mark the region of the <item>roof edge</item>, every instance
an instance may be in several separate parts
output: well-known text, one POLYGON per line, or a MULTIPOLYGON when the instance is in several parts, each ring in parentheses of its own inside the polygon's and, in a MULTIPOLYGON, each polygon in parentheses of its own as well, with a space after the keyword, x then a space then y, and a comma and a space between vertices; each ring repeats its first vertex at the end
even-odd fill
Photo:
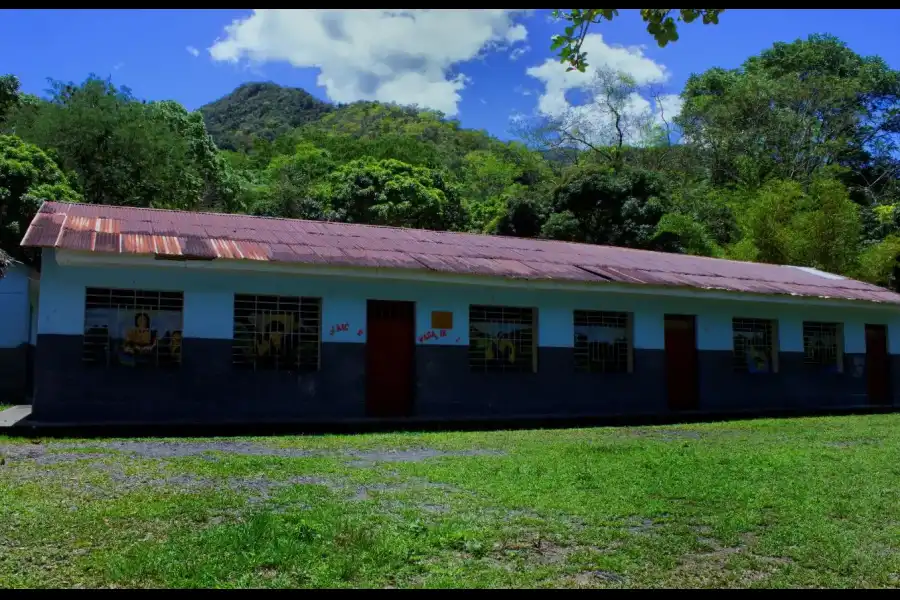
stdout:
POLYGON ((737 291, 724 288, 703 288, 691 286, 665 285, 612 281, 585 282, 555 279, 550 280, 502 277, 487 275, 448 273, 425 267, 421 269, 330 265, 325 266, 311 263, 287 263, 219 258, 208 261, 175 261, 159 260, 153 255, 100 253, 56 248, 55 253, 57 263, 63 266, 93 267, 106 266, 189 269, 193 271, 209 271, 230 273, 241 272, 297 274, 324 277, 347 277, 401 281, 462 284, 550 290, 562 288, 572 291, 595 292, 601 290, 621 294, 644 295, 662 295, 671 297, 713 299, 732 301, 764 301, 793 305, 814 305, 889 310, 900 310, 900 303, 835 297, 737 291))

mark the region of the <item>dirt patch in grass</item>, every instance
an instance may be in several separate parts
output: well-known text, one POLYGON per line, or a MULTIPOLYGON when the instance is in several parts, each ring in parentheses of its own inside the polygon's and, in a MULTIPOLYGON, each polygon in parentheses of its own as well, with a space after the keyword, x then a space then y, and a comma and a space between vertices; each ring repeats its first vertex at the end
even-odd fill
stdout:
POLYGON ((683 581, 693 581, 692 587, 711 587, 739 585, 745 587, 764 580, 775 574, 780 568, 790 565, 795 561, 788 557, 775 557, 756 554, 753 549, 756 544, 756 536, 750 532, 741 535, 738 544, 731 546, 724 545, 714 538, 701 536, 696 539, 706 547, 706 551, 686 554, 680 558, 677 568, 671 573, 673 577, 683 581))

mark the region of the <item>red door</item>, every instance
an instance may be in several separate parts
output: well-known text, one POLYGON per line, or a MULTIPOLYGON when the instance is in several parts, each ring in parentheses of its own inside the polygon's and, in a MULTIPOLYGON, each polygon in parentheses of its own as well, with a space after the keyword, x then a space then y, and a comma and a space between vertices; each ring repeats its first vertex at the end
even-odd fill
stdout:
POLYGON ((873 325, 865 324, 866 348, 867 391, 870 403, 881 405, 890 403, 889 386, 889 358, 887 348, 887 334, 885 325, 873 325))
POLYGON ((403 302, 368 300, 367 305, 367 353, 366 377, 367 381, 366 408, 369 417, 400 417, 411 415, 413 403, 415 334, 414 302, 403 302))
POLYGON ((665 315, 665 343, 666 373, 669 408, 675 410, 687 410, 696 409, 698 404, 698 379, 697 356, 695 328, 695 317, 691 315, 665 315))

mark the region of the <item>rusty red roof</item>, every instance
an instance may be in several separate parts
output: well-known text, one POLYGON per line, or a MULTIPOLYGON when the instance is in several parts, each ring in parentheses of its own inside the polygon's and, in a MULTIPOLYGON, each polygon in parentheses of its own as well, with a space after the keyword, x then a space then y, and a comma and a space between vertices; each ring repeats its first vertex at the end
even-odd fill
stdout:
POLYGON ((900 294, 865 283, 810 269, 565 242, 327 222, 295 220, 212 213, 201 213, 45 201, 22 240, 22 246, 101 252, 211 259, 231 259, 342 266, 417 269, 437 272, 522 279, 674 286, 765 294, 782 294, 900 304, 900 294))

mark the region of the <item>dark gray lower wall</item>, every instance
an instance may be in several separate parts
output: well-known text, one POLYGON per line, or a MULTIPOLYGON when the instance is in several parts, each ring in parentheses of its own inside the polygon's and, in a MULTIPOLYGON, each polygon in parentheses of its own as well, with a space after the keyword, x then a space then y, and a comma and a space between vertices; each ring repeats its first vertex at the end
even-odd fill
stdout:
MULTIPOLYGON (((231 340, 184 339, 182 367, 169 371, 98 367, 82 363, 82 336, 39 335, 35 360, 35 396, 33 418, 39 421, 74 422, 263 422, 359 419, 365 417, 365 344, 322 343, 321 371, 306 374, 242 371, 231 367, 231 340)), ((424 418, 641 415, 667 413, 665 358, 663 350, 636 350, 632 374, 576 374, 571 348, 539 348, 538 373, 514 374, 472 372, 469 367, 467 346, 421 346, 416 346, 415 416, 424 418)), ((778 374, 741 374, 733 371, 731 352, 702 351, 699 355, 699 411, 711 412, 824 409, 867 405, 864 356, 846 355, 844 374, 825 374, 804 364, 800 353, 780 353, 778 374)), ((892 357, 893 404, 900 407, 900 356, 892 357)))
POLYGON ((13 348, 0 348, 0 404, 18 404, 25 403, 31 395, 32 365, 34 354, 34 347, 28 344, 22 344, 13 348))
POLYGON ((500 416, 589 414, 594 415, 659 413, 666 410, 665 379, 665 359, 663 350, 635 350, 633 374, 600 374, 576 373, 573 350, 569 348, 539 348, 537 373, 514 374, 471 372, 469 366, 468 348, 463 346, 422 346, 416 350, 417 375, 416 406, 418 415, 428 417, 500 416))
POLYGON ((186 338, 183 342, 183 362, 180 368, 171 370, 152 370, 104 367, 84 364, 82 360, 82 336, 39 335, 35 365, 36 382, 33 415, 34 420, 76 422, 126 421, 132 422, 195 421, 223 421, 260 422, 286 420, 358 418, 364 416, 364 344, 322 344, 322 364, 329 367, 317 372, 305 374, 236 370, 232 368, 232 345, 230 340, 207 340, 186 338))
POLYGON ((744 410, 757 408, 761 410, 831 408, 868 405, 864 355, 844 355, 844 373, 831 373, 804 363, 804 353, 788 352, 779 352, 777 373, 757 374, 735 372, 733 368, 733 353, 729 351, 704 351, 699 353, 700 389, 700 410, 718 411, 744 410), (860 369, 859 358, 862 362, 860 369))

